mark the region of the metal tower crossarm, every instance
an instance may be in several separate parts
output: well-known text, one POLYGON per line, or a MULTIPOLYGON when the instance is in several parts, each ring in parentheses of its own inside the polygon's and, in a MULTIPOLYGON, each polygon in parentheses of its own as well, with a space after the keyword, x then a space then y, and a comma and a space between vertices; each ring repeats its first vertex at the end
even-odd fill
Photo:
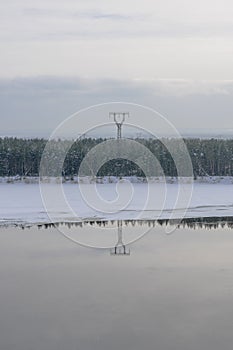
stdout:
POLYGON ((117 139, 121 139, 122 137, 122 126, 125 121, 126 117, 129 117, 129 112, 110 112, 109 115, 110 118, 114 118, 113 119, 117 127, 117 139))

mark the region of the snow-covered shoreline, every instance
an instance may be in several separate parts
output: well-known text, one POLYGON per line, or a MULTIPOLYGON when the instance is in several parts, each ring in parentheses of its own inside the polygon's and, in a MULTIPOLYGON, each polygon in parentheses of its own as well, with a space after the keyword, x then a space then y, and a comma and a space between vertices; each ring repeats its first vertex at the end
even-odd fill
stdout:
POLYGON ((132 176, 119 178, 115 176, 93 177, 88 176, 82 177, 75 176, 55 177, 45 177, 41 178, 37 176, 23 176, 15 175, 17 176, 0 177, 0 184, 17 184, 21 183, 28 184, 37 184, 40 182, 45 183, 56 184, 63 183, 76 184, 80 183, 89 184, 97 183, 98 184, 109 184, 116 183, 119 181, 123 182, 128 181, 131 183, 147 183, 148 181, 151 183, 166 183, 171 184, 184 183, 188 183, 195 182, 193 183, 218 184, 233 184, 233 176, 199 176, 194 179, 189 177, 181 177, 179 178, 170 176, 164 177, 152 177, 148 178, 132 176))

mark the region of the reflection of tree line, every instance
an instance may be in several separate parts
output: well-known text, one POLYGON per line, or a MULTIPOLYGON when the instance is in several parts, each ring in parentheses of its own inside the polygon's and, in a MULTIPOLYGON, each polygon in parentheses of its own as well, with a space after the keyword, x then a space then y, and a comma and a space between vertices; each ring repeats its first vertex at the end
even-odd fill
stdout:
MULTIPOLYGON (((47 141, 43 139, 0 138, 0 176, 38 176, 41 157, 47 141)), ((223 176, 233 175, 233 140, 211 139, 206 140, 197 138, 195 139, 184 139, 186 144, 191 158, 194 170, 194 176, 216 175, 223 176)), ((49 169, 47 169, 48 175, 57 176, 53 172, 59 159, 63 153, 63 149, 69 148, 63 167, 63 175, 69 177, 72 181, 72 176, 77 175, 80 164, 87 153, 94 147, 105 140, 101 138, 97 139, 85 138, 75 142, 68 140, 54 140, 50 141, 50 153, 44 156, 49 158, 49 169)), ((134 140, 142 144, 153 153, 160 163, 165 175, 170 176, 176 176, 177 174, 175 163, 164 144, 166 143, 175 153, 179 162, 180 140, 176 139, 145 139, 139 138, 134 140)), ((126 159, 114 159, 102 166, 98 174, 100 176, 110 176, 114 175, 123 176, 144 176, 142 170, 132 162, 126 159)), ((131 153, 134 154, 133 145, 132 147, 131 153)), ((181 159, 183 154, 180 154, 181 159)))
MULTIPOLYGON (((189 218, 185 218, 181 220, 177 219, 169 219, 147 220, 122 220, 122 225, 127 227, 146 226, 150 227, 163 226, 176 226, 179 228, 204 229, 233 228, 233 217, 228 216, 226 217, 205 217, 189 218)), ((62 222, 45 223, 31 224, 15 223, 10 226, 12 226, 19 227, 23 229, 33 227, 31 226, 36 226, 40 229, 44 229, 57 228, 61 226, 67 227, 69 229, 77 227, 81 228, 90 226, 97 227, 117 227, 119 220, 83 220, 85 221, 69 222, 62 222)), ((9 226, 10 225, 5 223, 5 226, 9 226)), ((1 225, 2 228, 4 225, 1 225)))
MULTIPOLYGON (((197 218, 185 218, 181 220, 177 219, 171 219, 148 220, 122 220, 124 226, 130 226, 134 227, 137 226, 141 226, 156 227, 157 225, 164 226, 176 226, 179 228, 188 228, 197 229, 202 228, 206 229, 229 228, 233 228, 233 217, 201 217, 197 218)), ((67 222, 51 224, 45 224, 43 228, 56 227, 60 225, 64 225, 69 228, 76 227, 84 227, 89 225, 99 227, 106 227, 110 225, 115 226, 118 221, 116 220, 112 220, 110 221, 86 221, 74 223, 67 223, 67 222)))

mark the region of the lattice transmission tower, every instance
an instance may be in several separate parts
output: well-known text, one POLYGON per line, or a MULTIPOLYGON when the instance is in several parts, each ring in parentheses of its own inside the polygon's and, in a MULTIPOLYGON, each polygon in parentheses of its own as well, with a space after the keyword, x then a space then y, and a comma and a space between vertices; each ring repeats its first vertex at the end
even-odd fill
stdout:
POLYGON ((110 112, 109 115, 110 118, 114 118, 113 119, 116 125, 117 129, 117 139, 121 139, 122 137, 122 128, 123 124, 125 121, 126 117, 129 117, 129 112, 110 112))
POLYGON ((118 236, 118 240, 114 248, 111 249, 110 254, 113 255, 122 255, 120 256, 126 255, 130 256, 130 250, 128 249, 127 248, 123 241, 122 223, 122 220, 118 220, 117 222, 118 236))

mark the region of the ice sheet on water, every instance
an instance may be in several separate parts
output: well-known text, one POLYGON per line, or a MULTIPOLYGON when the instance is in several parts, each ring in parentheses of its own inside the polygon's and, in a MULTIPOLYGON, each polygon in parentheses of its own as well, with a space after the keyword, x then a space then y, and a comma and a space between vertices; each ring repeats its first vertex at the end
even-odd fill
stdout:
MULTIPOLYGON (((77 183, 66 183, 62 185, 68 202, 72 208, 73 212, 65 210, 54 202, 53 212, 47 213, 46 209, 43 205, 39 185, 35 183, 30 183, 26 184, 21 182, 9 183, 2 181, 0 184, 0 225, 20 225, 41 224, 51 222, 49 215, 53 218, 53 222, 76 222, 84 220, 118 220, 116 219, 133 220, 139 218, 142 220, 165 219, 169 218, 173 211, 173 218, 180 218, 183 213, 183 208, 178 206, 174 211, 174 206, 177 196, 178 186, 176 183, 170 184, 166 183, 166 197, 163 203, 164 188, 164 184, 159 182, 151 184, 151 191, 153 191, 152 199, 145 208, 143 204, 147 193, 147 184, 143 183, 134 183, 133 188, 134 192, 131 200, 127 206, 122 210, 118 211, 114 200, 117 196, 116 183, 96 184, 97 190, 105 200, 107 205, 113 208, 112 212, 100 211, 86 203, 81 194, 77 183), (165 204, 161 213, 161 203, 165 204)), ((233 216, 233 186, 230 179, 226 180, 222 183, 195 182, 190 203, 187 209, 186 217, 190 218, 207 217, 228 217, 233 216)), ((84 186, 95 186, 88 183, 84 186)), ((48 186, 56 186, 56 184, 48 184, 48 186)))

